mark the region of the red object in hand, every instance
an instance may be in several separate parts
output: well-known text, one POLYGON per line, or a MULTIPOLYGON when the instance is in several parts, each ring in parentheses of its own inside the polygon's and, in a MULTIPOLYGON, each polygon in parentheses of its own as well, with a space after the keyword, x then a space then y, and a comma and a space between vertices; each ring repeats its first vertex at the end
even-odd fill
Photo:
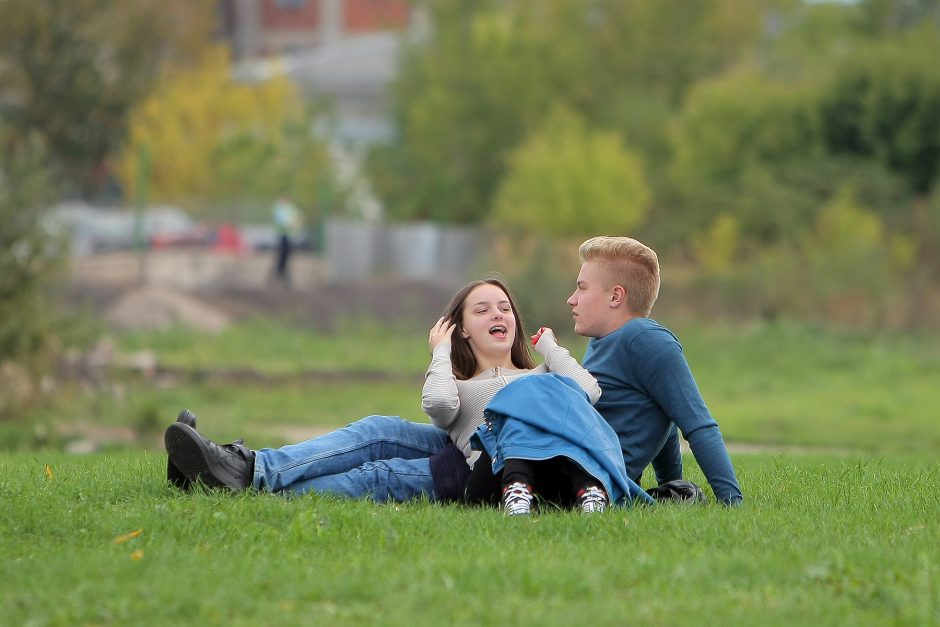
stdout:
POLYGON ((546 329, 546 327, 542 326, 532 337, 531 335, 531 340, 532 346, 535 346, 538 342, 541 336, 546 329))

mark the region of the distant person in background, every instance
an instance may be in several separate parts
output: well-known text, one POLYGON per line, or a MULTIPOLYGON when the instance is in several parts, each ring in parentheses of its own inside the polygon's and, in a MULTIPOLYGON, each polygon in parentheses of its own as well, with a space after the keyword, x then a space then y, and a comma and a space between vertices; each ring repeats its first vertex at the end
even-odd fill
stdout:
POLYGON ((301 225, 300 214, 296 207, 287 196, 281 196, 275 203, 272 210, 273 219, 278 235, 277 254, 274 275, 277 280, 285 284, 289 283, 289 260, 292 250, 292 238, 296 236, 301 225))

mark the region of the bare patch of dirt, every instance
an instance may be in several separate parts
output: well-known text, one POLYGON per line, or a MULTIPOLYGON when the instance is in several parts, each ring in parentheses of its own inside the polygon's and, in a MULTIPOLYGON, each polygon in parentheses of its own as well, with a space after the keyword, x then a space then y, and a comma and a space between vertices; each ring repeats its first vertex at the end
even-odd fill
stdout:
MULTIPOLYGON (((366 318, 392 323, 420 320, 432 324, 459 285, 444 281, 412 280, 396 278, 373 279, 351 283, 335 283, 325 280, 323 272, 308 271, 288 286, 273 281, 254 266, 266 266, 266 257, 246 266, 243 273, 231 268, 213 280, 204 280, 206 259, 188 252, 183 264, 178 259, 154 257, 150 261, 152 278, 143 281, 137 273, 126 271, 137 263, 133 254, 108 255, 107 259, 76 262, 69 280, 63 287, 63 305, 68 309, 99 317, 120 328, 156 328, 174 324, 213 331, 232 323, 259 317, 271 318, 328 332, 343 324, 366 318), (158 271, 158 263, 172 263, 165 271, 158 271)), ((307 259, 310 266, 321 262, 307 259)))

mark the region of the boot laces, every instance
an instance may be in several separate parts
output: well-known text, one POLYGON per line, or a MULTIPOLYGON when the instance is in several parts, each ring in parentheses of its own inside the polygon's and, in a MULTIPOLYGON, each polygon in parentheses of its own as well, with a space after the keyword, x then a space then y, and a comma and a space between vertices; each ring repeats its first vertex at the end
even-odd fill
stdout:
POLYGON ((589 486, 581 491, 578 495, 578 503, 580 510, 584 513, 601 513, 605 511, 608 501, 607 495, 603 489, 596 486, 589 486))
POLYGON ((522 482, 516 482, 506 486, 503 490, 503 501, 505 513, 510 516, 521 515, 530 515, 534 496, 530 487, 522 482))

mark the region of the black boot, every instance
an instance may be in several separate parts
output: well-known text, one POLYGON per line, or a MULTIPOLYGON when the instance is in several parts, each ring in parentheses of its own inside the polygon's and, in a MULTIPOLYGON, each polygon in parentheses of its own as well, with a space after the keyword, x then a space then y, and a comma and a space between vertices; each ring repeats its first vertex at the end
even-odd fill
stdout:
POLYGON ((165 445, 169 458, 181 473, 193 480, 200 480, 208 487, 224 487, 239 491, 251 486, 255 454, 242 444, 240 440, 226 445, 218 445, 200 434, 196 430, 184 423, 178 422, 171 425, 165 432, 165 445))
MULTIPOLYGON (((168 456, 167 471, 167 478, 169 482, 181 490, 187 491, 191 489, 192 485, 191 479, 181 472, 174 463, 172 459, 168 456)), ((195 429, 196 427, 196 417, 190 410, 184 409, 179 414, 176 421, 187 425, 195 429)))

